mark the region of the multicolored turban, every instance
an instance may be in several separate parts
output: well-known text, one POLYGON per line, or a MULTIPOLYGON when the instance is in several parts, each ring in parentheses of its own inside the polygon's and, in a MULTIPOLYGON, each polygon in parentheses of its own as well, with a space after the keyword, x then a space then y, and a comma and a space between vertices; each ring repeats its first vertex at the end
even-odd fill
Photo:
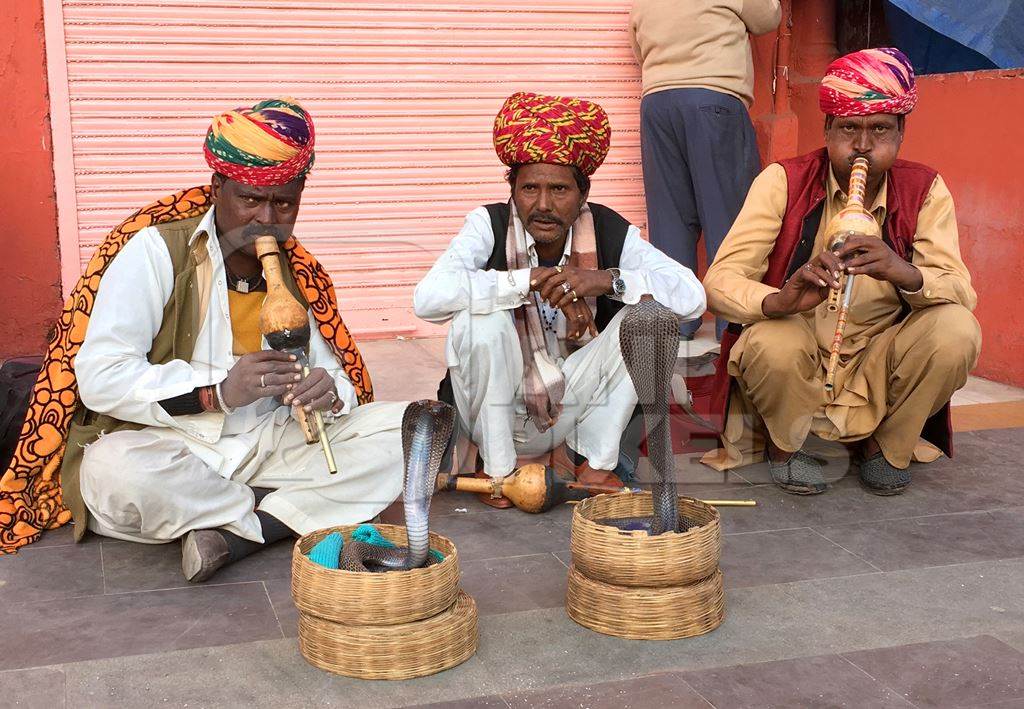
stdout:
POLYGON ((578 167, 586 175, 592 175, 604 161, 610 146, 610 128, 607 114, 598 104, 582 99, 540 95, 527 92, 517 92, 508 98, 495 118, 494 129, 494 143, 497 154, 502 163, 509 166, 539 162, 578 167))
POLYGON ((314 127, 310 115, 292 99, 272 99, 258 103, 251 108, 240 108, 215 116, 207 134, 204 147, 205 160, 213 170, 231 179, 253 186, 267 186, 284 184, 308 173, 314 162, 314 127))
POLYGON ((913 68, 908 58, 897 48, 864 49, 836 59, 828 68, 819 88, 819 102, 821 110, 827 115, 842 116, 856 116, 882 113, 897 114, 906 114, 912 111, 917 102, 918 96, 913 68))

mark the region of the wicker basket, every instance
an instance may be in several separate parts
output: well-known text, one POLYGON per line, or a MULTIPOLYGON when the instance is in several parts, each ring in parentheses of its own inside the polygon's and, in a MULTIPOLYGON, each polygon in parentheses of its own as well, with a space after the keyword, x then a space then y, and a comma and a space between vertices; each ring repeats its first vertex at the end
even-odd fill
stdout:
POLYGON ((376 626, 350 626, 299 613, 299 648, 304 658, 315 667, 338 674, 363 679, 401 680, 435 674, 464 662, 475 653, 477 645, 477 611, 474 599, 460 591, 453 605, 439 614, 424 620, 398 625, 376 626))
POLYGON ((652 498, 650 492, 597 495, 578 504, 573 513, 570 545, 573 563, 581 573, 592 579, 619 586, 642 587, 680 586, 706 578, 718 569, 721 547, 720 516, 715 508, 692 498, 679 497, 679 513, 701 525, 682 533, 669 533, 653 536, 641 531, 625 531, 595 522, 596 519, 647 516, 652 514, 652 498))
MULTIPOLYGON (((300 613, 350 625, 397 625, 435 616, 453 605, 459 590, 459 570, 457 550, 450 540, 434 533, 430 533, 430 547, 441 552, 445 558, 441 563, 413 570, 372 573, 328 569, 311 561, 306 555, 315 544, 333 531, 340 531, 347 543, 358 525, 347 525, 317 531, 300 538, 293 548, 291 594, 300 613)), ((381 524, 376 527, 386 539, 401 545, 406 543, 405 527, 381 524)))
POLYGON ((652 640, 669 640, 701 635, 716 629, 724 620, 724 595, 721 571, 716 570, 707 578, 688 585, 652 588, 616 586, 587 578, 573 565, 569 571, 566 607, 569 616, 580 625, 601 633, 627 639, 652 640))

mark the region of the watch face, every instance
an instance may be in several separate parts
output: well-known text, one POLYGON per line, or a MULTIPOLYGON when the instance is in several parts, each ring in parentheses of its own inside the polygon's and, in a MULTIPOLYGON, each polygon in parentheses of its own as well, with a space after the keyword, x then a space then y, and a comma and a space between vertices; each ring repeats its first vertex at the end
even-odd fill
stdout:
POLYGON ((625 293, 626 287, 624 280, 620 278, 613 279, 613 290, 616 295, 621 295, 625 293))

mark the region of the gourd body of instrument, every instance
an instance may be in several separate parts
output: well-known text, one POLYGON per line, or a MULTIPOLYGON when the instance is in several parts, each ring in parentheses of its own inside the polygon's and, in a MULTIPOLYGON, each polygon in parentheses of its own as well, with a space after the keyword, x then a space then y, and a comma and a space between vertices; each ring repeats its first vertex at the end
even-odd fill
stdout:
MULTIPOLYGON (((260 312, 259 328, 272 349, 295 355, 305 378, 310 372, 307 351, 310 339, 310 327, 306 311, 286 287, 281 271, 278 242, 273 235, 257 237, 255 244, 257 255, 261 262, 267 286, 267 294, 260 312)), ((337 473, 337 467, 326 432, 321 412, 315 410, 312 415, 313 423, 309 421, 309 416, 301 407, 296 410, 299 423, 308 444, 321 443, 330 473, 337 473)))

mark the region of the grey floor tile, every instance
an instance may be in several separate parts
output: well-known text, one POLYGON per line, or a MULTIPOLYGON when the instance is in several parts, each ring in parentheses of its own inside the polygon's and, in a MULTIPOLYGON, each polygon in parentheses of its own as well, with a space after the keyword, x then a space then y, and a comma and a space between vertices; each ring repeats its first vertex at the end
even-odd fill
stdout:
POLYGON ((509 703, 502 696, 489 696, 485 697, 478 697, 419 705, 415 705, 420 709, 509 709, 509 703))
POLYGON ((0 603, 7 604, 36 600, 42 601, 103 594, 103 584, 100 545, 96 544, 59 546, 35 548, 30 546, 13 555, 0 557, 0 603))
POLYGON ((15 670, 0 672, 0 706, 21 709, 57 709, 65 706, 65 675, 63 670, 54 668, 34 668, 22 670, 15 670))
POLYGON ((692 687, 715 706, 730 709, 788 709, 792 707, 848 707, 852 709, 912 709, 913 705, 842 658, 834 655, 828 655, 689 672, 680 674, 692 687))
POLYGON ((234 643, 282 636, 262 583, 238 584, 101 596, 82 597, 59 602, 6 603, 0 606, 0 626, 9 629, 0 635, 0 669, 15 669, 87 659, 120 656, 202 646, 234 643))
POLYGON ((481 616, 564 606, 568 573, 564 564, 551 553, 498 559, 467 561, 461 563, 461 584, 463 589, 476 600, 478 611, 481 616))
POLYGON ((1000 512, 974 512, 824 527, 816 528, 821 534, 864 559, 885 570, 945 565, 1024 556, 1024 508, 1000 512))
POLYGON ((847 576, 878 571, 874 567, 809 529, 801 529, 726 535, 723 540, 722 558, 720 564, 727 588, 732 588, 789 582, 810 579, 847 576))
MULTIPOLYGON (((23 550, 30 550, 53 546, 59 546, 76 544, 73 537, 74 531, 74 525, 69 523, 55 529, 44 531, 41 537, 23 550)), ((88 531, 80 544, 99 543, 99 538, 88 531)))
POLYGON ((297 637, 298 631, 298 611, 294 604, 291 592, 291 579, 273 579, 264 582, 271 603, 285 637, 292 638, 297 637))
POLYGON ((972 638, 916 644, 845 654, 847 658, 873 677, 896 690, 919 707, 976 707, 991 702, 1024 699, 1024 654, 990 636, 981 636, 972 638))
POLYGON ((570 510, 560 510, 538 515, 530 514, 513 509, 501 510, 490 510, 479 514, 449 515, 431 519, 431 530, 447 537, 456 544, 461 561, 517 556, 563 550, 568 549, 570 528, 568 522, 570 510))
MULTIPOLYGON (((103 559, 107 593, 115 593, 190 587, 181 570, 181 546, 179 542, 157 545, 105 540, 103 544, 103 559)), ((207 584, 221 584, 284 578, 290 578, 292 548, 295 540, 282 540, 218 571, 207 584)))
POLYGON ((511 709, 581 709, 649 709, 653 707, 670 707, 682 709, 712 709, 712 705, 703 698, 678 675, 665 673, 654 674, 627 680, 561 687, 540 692, 518 693, 509 696, 511 709))
POLYGON ((498 696, 498 688, 478 658, 474 657, 453 669, 428 677, 399 681, 369 681, 334 675, 311 666, 301 656, 296 639, 281 639, 138 656, 66 664, 68 706, 139 707, 161 706, 248 707, 272 707, 276 709, 315 707, 350 708, 354 709, 402 707, 485 696, 498 696))

